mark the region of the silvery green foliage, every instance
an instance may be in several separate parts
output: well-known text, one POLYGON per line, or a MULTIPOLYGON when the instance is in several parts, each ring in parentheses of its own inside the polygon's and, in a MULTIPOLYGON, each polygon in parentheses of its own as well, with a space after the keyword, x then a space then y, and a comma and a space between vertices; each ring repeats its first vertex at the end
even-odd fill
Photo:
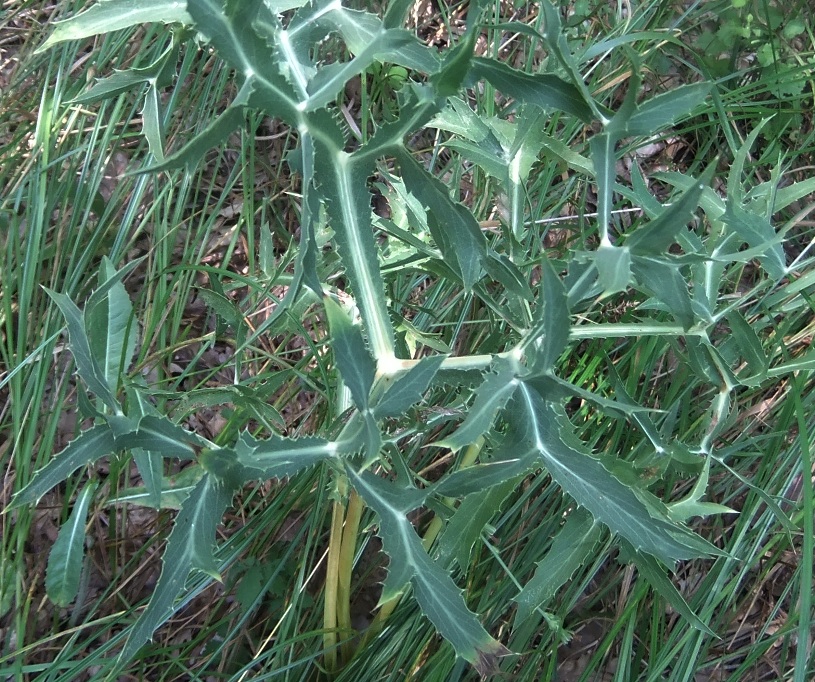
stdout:
MULTIPOLYGON (((735 329, 742 322, 734 311, 718 308, 718 275, 745 242, 774 277, 785 273, 783 251, 767 219, 756 216, 734 188, 726 202, 706 190, 710 172, 699 178, 676 174, 669 180, 680 191, 670 205, 660 205, 636 179, 631 189, 616 184, 617 144, 623 137, 652 136, 693 111, 707 97, 708 85, 696 84, 639 102, 636 58, 627 97, 615 112, 594 99, 581 77, 581 56, 573 54, 561 30, 558 12, 544 0, 545 35, 522 24, 504 25, 544 44, 552 56, 550 73, 524 74, 494 59, 472 56, 483 17, 478 3, 471 3, 466 34, 446 54, 425 46, 404 25, 410 1, 392 0, 382 16, 346 7, 338 0, 188 0, 103 0, 57 26, 45 46, 149 22, 179 25, 157 63, 104 78, 81 99, 89 103, 147 83, 144 129, 154 161, 143 173, 199 165, 205 153, 241 126, 248 111, 259 110, 298 131, 297 164, 302 177, 302 228, 293 283, 274 316, 257 333, 268 331, 287 309, 309 292, 323 298, 336 365, 354 405, 340 436, 289 439, 273 433, 263 440, 244 432, 231 447, 218 447, 156 413, 137 384, 126 384, 127 401, 119 401, 119 386, 135 351, 137 329, 121 280, 133 265, 117 272, 105 262, 99 287, 82 311, 64 295, 49 291, 65 317, 78 373, 97 401, 97 423, 55 457, 13 501, 29 504, 84 465, 119 450, 134 452, 151 504, 181 507, 167 545, 160 583, 121 653, 126 662, 171 614, 191 570, 219 576, 213 549, 215 529, 237 490, 249 480, 292 477, 302 470, 327 463, 349 482, 379 518, 379 529, 391 566, 383 600, 407 589, 443 637, 484 675, 494 671, 506 649, 484 630, 448 571, 454 559, 465 570, 470 550, 513 486, 530 472, 544 469, 577 504, 574 518, 566 522, 545 563, 517 597, 519 622, 546 602, 595 549, 603 525, 611 530, 653 585, 698 627, 705 628, 662 573, 678 561, 717 553, 715 548, 684 525, 685 508, 719 514, 723 509, 698 503, 704 489, 673 510, 630 477, 619 476, 612 460, 597 457, 577 438, 563 405, 575 396, 643 431, 660 457, 706 455, 730 408, 730 391, 741 382, 708 338, 708 331, 727 314, 735 329), (429 268, 478 296, 489 297, 485 283, 498 283, 519 303, 508 312, 518 333, 501 354, 489 357, 398 358, 375 238, 369 180, 383 156, 396 161, 406 209, 429 231, 434 247, 421 253, 429 268), (542 281, 533 288, 512 258, 487 241, 473 214, 412 153, 405 140, 426 126, 454 133, 450 147, 497 179, 509 202, 508 241, 523 239, 525 183, 541 150, 552 150, 597 186, 599 244, 596 251, 570 255, 567 284, 550 262, 542 262, 542 281), (691 362, 722 390, 701 443, 679 443, 656 427, 647 408, 627 397, 618 380, 616 398, 598 395, 557 375, 560 359, 582 338, 652 334, 686 337, 691 362), (422 487, 398 448, 385 448, 389 419, 401 417, 431 389, 441 370, 454 383, 456 367, 471 370, 460 389, 473 393, 461 422, 438 446, 456 451, 488 437, 481 461, 422 487), (222 113, 176 151, 165 153, 158 92, 172 77, 179 44, 192 36, 208 45, 235 71, 238 92, 222 113), (382 62, 403 66, 410 78, 399 94, 398 116, 355 148, 338 122, 334 101, 347 82, 382 62), (572 312, 581 301, 638 289, 673 323, 643 320, 642 325, 578 324, 572 312), (315 236, 323 207, 332 217, 333 238, 362 324, 354 322, 321 280, 315 236), (426 551, 407 516, 433 499, 462 500, 435 555, 426 551), (515 120, 481 120, 459 96, 478 81, 488 82, 518 103, 515 120), (597 126, 586 158, 541 132, 542 122, 555 110, 597 126), (613 193, 623 191, 640 201, 650 219, 627 235, 615 237, 610 229, 613 193), (160 484, 163 457, 197 461, 195 477, 170 495, 160 484), (703 241, 686 227, 700 205, 720 227, 717 238, 703 241), (313 47, 330 37, 345 45, 348 60, 316 62, 313 47), (471 371, 480 372, 481 381, 472 390, 471 371), (682 244, 684 257, 670 252, 674 243, 682 244)), ((79 512, 70 518, 74 546, 58 548, 75 571, 90 487, 81 495, 79 512)), ((766 361, 744 331, 753 382, 767 375, 766 361)), ((53 597, 65 604, 69 585, 60 584, 53 597)))

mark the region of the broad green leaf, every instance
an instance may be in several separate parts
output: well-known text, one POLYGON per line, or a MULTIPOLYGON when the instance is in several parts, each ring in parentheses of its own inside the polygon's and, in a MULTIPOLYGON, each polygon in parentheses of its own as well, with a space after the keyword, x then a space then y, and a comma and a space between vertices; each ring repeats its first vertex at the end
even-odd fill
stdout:
POLYGON ((440 441, 435 443, 436 447, 448 448, 455 451, 474 442, 484 433, 491 428, 496 415, 508 402, 520 384, 515 375, 515 369, 513 363, 507 360, 499 359, 494 364, 494 370, 488 374, 484 380, 475 391, 476 398, 464 421, 454 433, 440 441))
POLYGON ((197 289, 197 294, 210 309, 227 325, 235 329, 245 326, 244 318, 238 306, 221 292, 204 288, 197 289))
POLYGON ((441 365, 445 356, 430 356, 423 359, 404 374, 398 377, 383 396, 376 403, 373 408, 374 415, 378 419, 403 416, 410 407, 421 400, 441 365))
POLYGON ((76 597, 79 587, 84 557, 86 533, 85 528, 89 505, 97 486, 94 481, 89 481, 80 493, 66 522, 61 526, 56 540, 50 551, 46 572, 46 589, 49 599, 60 607, 68 606, 76 597))
POLYGON ((303 437, 295 439, 286 438, 274 435, 267 439, 257 440, 248 433, 242 433, 235 447, 238 464, 251 470, 252 478, 288 478, 302 470, 329 458, 333 458, 348 451, 338 443, 314 437, 303 437))
POLYGON ((697 615, 674 585, 666 575, 664 570, 654 557, 634 550, 627 543, 623 543, 624 550, 621 554, 620 560, 626 563, 635 563, 640 574, 671 606, 679 614, 696 629, 715 638, 717 636, 697 615))
MULTIPOLYGON (((93 357, 97 358, 108 386, 112 394, 116 392, 121 374, 127 371, 134 355, 138 334, 138 325, 132 318, 132 304, 123 284, 119 280, 110 287, 105 298, 92 300, 85 306, 84 319, 85 328, 93 331, 89 336, 89 343, 93 357)), ((101 285, 116 275, 115 271, 111 262, 105 256, 99 271, 101 285)))
POLYGON ((549 259, 544 259, 541 265, 542 275, 531 329, 524 338, 522 343, 530 372, 537 373, 549 370, 553 367, 565 349, 569 339, 570 322, 565 289, 549 259))
POLYGON ((114 452, 116 448, 113 434, 107 424, 98 424, 83 432, 47 464, 35 472, 30 482, 15 495, 8 507, 9 510, 24 504, 36 503, 47 491, 63 482, 78 469, 114 452))
POLYGON ((331 298, 327 296, 323 299, 331 334, 331 344, 339 371, 345 384, 349 389, 355 404, 363 412, 368 409, 369 396, 376 374, 376 364, 368 352, 359 326, 354 324, 340 306, 331 298))
POLYGON ((143 263, 145 257, 141 257, 127 263, 118 270, 109 270, 112 274, 98 287, 92 292, 86 303, 86 308, 95 306, 107 296, 109 291, 119 283, 129 274, 143 263))
POLYGON ((232 499, 234 490, 224 485, 222 481, 210 475, 205 475, 182 504, 182 508, 176 517, 164 554, 162 572, 147 607, 133 626, 119 658, 120 663, 131 660, 141 647, 150 640, 154 631, 172 615, 176 598, 182 593, 186 581, 191 571, 196 570, 201 571, 217 580, 221 580, 213 551, 216 529, 232 499))
MULTIPOLYGON (((390 557, 388 584, 392 590, 400 588, 410 582, 416 599, 423 612, 443 637, 453 645, 457 655, 472 663, 483 676, 497 669, 497 658, 509 652, 487 633, 476 617, 467 607, 460 590, 443 568, 429 557, 406 514, 421 504, 425 494, 413 487, 385 481, 367 472, 358 475, 350 466, 347 470, 352 484, 366 503, 379 516, 379 531, 384 550, 390 557)), ((395 594, 383 592, 381 602, 386 601, 395 594)))
POLYGON ((177 23, 188 25, 192 23, 192 19, 188 13, 185 0, 100 0, 96 4, 66 20, 55 23, 53 31, 47 40, 36 51, 41 52, 60 42, 81 39, 142 24, 159 22, 164 24, 177 23))
POLYGON ((496 60, 483 58, 473 58, 471 68, 471 79, 485 80, 502 93, 525 104, 530 104, 547 110, 553 109, 572 114, 587 124, 595 118, 592 110, 586 103, 580 90, 553 74, 528 74, 514 69, 496 60))
POLYGON ((407 14, 413 5, 413 0, 391 0, 388 4, 387 9, 383 18, 383 25, 388 29, 401 26, 406 21, 407 14))
POLYGON ((626 133, 631 136, 650 136, 671 126, 678 120, 689 115, 704 102, 711 89, 711 83, 703 82, 681 86, 645 101, 637 106, 633 114, 628 120, 626 126, 626 133))
POLYGON ((55 292, 45 288, 46 293, 54 300, 65 318, 68 329, 70 349, 76 363, 79 375, 91 391, 95 394, 115 413, 122 412, 110 388, 101 361, 105 358, 99 358, 95 356, 91 347, 82 313, 79 309, 67 295, 55 292))
POLYGON ((638 550, 652 554, 668 566, 679 560, 719 554, 717 549, 683 525, 672 522, 666 513, 660 511, 653 505, 646 505, 636 491, 616 478, 602 462, 589 454, 575 436, 561 408, 543 401, 534 390, 521 383, 517 398, 504 413, 512 428, 510 434, 496 453, 497 457, 522 457, 531 450, 538 454, 542 463, 555 481, 580 505, 588 509, 596 519, 627 540, 638 550))
POLYGON ((528 618, 535 609, 543 607, 572 576, 576 570, 592 556, 602 533, 601 528, 587 511, 579 508, 569 513, 564 525, 555 537, 549 550, 543 560, 538 563, 534 574, 514 600, 518 605, 514 622, 515 629, 528 618))

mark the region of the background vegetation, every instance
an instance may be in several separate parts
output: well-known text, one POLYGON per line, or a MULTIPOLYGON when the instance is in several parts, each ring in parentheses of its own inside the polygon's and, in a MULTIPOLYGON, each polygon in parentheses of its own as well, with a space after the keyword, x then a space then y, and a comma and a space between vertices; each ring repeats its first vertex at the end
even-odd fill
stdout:
MULTIPOLYGON (((426 490, 507 446, 521 427, 489 400, 508 380, 496 358, 523 343, 533 362, 554 364, 572 447, 593 452, 627 489, 650 492, 720 552, 666 567, 591 519, 547 467, 506 474, 474 497, 456 493, 481 485, 462 476, 408 516, 435 562, 449 571, 489 636, 512 652, 493 664, 521 680, 807 680, 812 678, 813 438, 813 139, 815 36, 806 3, 713 2, 561 2, 562 38, 580 73, 568 74, 538 3, 491 3, 476 28, 466 31, 468 5, 418 2, 408 12, 407 28, 443 56, 456 45, 524 72, 585 82, 583 105, 527 101, 533 88, 471 71, 434 118, 405 133, 404 149, 439 180, 419 202, 406 158, 386 155, 359 183, 373 209, 378 264, 398 358, 470 357, 471 377, 449 371, 382 426, 386 465, 402 461, 426 490), (473 214, 488 249, 512 265, 469 279, 462 263, 448 265, 461 243, 439 244, 430 203, 439 214, 458 201, 473 214), (673 267, 623 276, 617 252, 604 272, 598 249, 644 230, 666 212, 672 219, 663 255, 673 267), (530 326, 556 336, 558 301, 553 277, 564 283, 571 335, 559 357, 535 357, 530 326), (704 82, 710 86, 665 102, 676 110, 645 135, 630 122, 652 97, 704 82), (619 111, 627 127, 604 155, 597 117, 619 111), (493 161, 508 147, 519 153, 519 183, 493 161), (462 509, 477 527, 471 545, 459 543, 455 512, 462 509), (483 439, 462 435, 468 413, 482 418, 483 439), (689 333, 706 313, 705 346, 689 333), (590 100, 599 108, 584 120, 578 115, 590 100), (707 290, 716 291, 708 311, 699 308, 707 290), (703 179, 708 188, 693 195, 691 178, 703 179)), ((60 18, 76 15, 86 3, 22 2, 2 9, 0 207, 0 461, 4 470, 3 506, 24 489, 43 495, 38 505, 19 504, 0 517, 0 675, 9 680, 315 679, 330 670, 335 680, 474 679, 479 674, 413 598, 375 610, 388 564, 380 543, 383 510, 366 508, 350 489, 367 490, 359 472, 321 463, 284 480, 282 468, 243 485, 217 528, 213 573, 193 572, 167 621, 130 661, 117 658, 159 582, 162 551, 177 509, 201 476, 183 457, 165 462, 159 511, 137 458, 152 445, 200 450, 274 435, 335 441, 371 388, 348 379, 367 371, 346 288, 358 291, 334 224, 313 210, 319 279, 338 304, 335 309, 304 290, 284 313, 281 301, 297 282, 308 190, 302 181, 302 131, 254 109, 180 168, 137 174, 169 157, 228 108, 240 92, 234 69, 193 32, 157 23, 140 25, 37 51, 60 18), (133 427, 134 440, 47 490, 32 489, 33 474, 121 402, 132 415, 165 415, 202 443, 173 431, 133 427), (128 311, 118 336, 120 351, 104 368, 114 402, 105 406, 83 370, 68 300, 79 304, 90 341, 112 328, 111 311, 128 311), (47 566, 58 536, 68 552, 47 566), (63 539, 74 528, 82 553, 63 539), (102 286, 121 267, 121 285, 102 286)), ((329 103, 333 119, 355 151, 404 118, 410 82, 426 82, 419 69, 375 59, 329 103)), ((347 60, 342 41, 325 40, 307 56, 322 64, 347 60)))

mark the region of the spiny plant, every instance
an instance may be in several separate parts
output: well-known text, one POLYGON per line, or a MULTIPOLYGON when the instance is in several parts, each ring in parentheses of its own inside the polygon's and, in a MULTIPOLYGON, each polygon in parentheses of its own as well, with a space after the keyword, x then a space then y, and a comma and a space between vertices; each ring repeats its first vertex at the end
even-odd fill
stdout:
MULTIPOLYGON (((510 650, 486 631, 451 575, 455 565, 464 572, 487 523, 521 484, 542 485, 541 469, 575 501, 547 556, 515 597, 517 629, 596 551, 605 526, 622 552, 693 627, 708 630, 665 575, 677 562, 722 553, 685 523, 692 517, 729 511, 703 499, 717 435, 731 422, 736 388, 812 364, 811 357, 772 367, 730 291, 730 270, 753 262, 775 282, 789 274, 781 241, 770 220, 774 212, 804 196, 807 187, 777 188, 777 176, 747 193, 741 183, 743 164, 758 130, 736 152, 723 197, 708 188, 717 164, 696 176, 675 172, 661 178, 674 191, 669 203, 659 203, 635 167, 628 186, 618 181, 621 142, 656 137, 702 106, 712 85, 699 82, 641 100, 639 62, 629 50, 630 84, 622 100, 603 102, 590 91, 580 71, 616 42, 576 51, 563 34, 558 10, 543 0, 538 28, 515 22, 488 26, 483 5, 471 2, 466 29, 456 44, 442 53, 423 44, 405 27, 410 1, 392 0, 381 15, 345 7, 337 0, 187 0, 102 0, 58 25, 42 48, 148 22, 171 24, 165 51, 149 66, 120 71, 100 80, 80 100, 87 105, 138 86, 145 89, 142 127, 152 156, 140 174, 194 168, 256 110, 289 126, 298 143, 286 160, 301 182, 299 249, 288 288, 270 318, 251 331, 220 291, 207 297, 223 324, 235 330, 237 355, 315 298, 322 307, 337 377, 327 390, 341 417, 316 425, 312 435, 293 438, 252 422, 230 444, 215 443, 171 420, 151 403, 151 386, 128 373, 140 336, 123 280, 140 265, 101 262, 98 287, 80 307, 62 292, 48 292, 64 316, 77 372, 84 385, 79 406, 92 423, 18 493, 9 509, 32 503, 81 468, 115 452, 131 453, 145 485, 144 503, 156 508, 180 506, 165 547, 162 574, 148 605, 128 632, 118 659, 122 668, 172 614, 193 570, 221 578, 213 547, 216 528, 239 489, 253 480, 288 479, 315 465, 330 470, 333 506, 324 594, 324 663, 334 672, 380 631, 398 600, 408 592, 455 652, 485 676, 494 673, 510 650), (389 302, 384 262, 395 255, 424 279, 450 283, 505 321, 510 329, 497 352, 484 355, 432 352, 421 337, 409 344, 394 330, 400 316, 389 302), (627 393, 610 357, 602 377, 586 386, 568 379, 569 360, 588 339, 666 337, 674 348, 674 359, 711 390, 698 392, 709 403, 692 436, 678 438, 670 405, 641 405, 627 393), (537 227, 529 224, 526 186, 540 157, 566 167, 597 188, 597 223, 577 247, 531 260, 524 247, 537 227), (176 150, 165 148, 161 91, 172 79, 181 49, 196 40, 234 69, 237 90, 228 107, 176 150), (412 149, 410 140, 426 128, 450 134, 447 146, 494 181, 506 210, 499 234, 487 238, 475 215, 412 149), (389 565, 377 620, 356 645, 349 604, 354 557, 365 507, 374 512, 389 565), (384 116, 353 136, 338 111, 338 98, 349 81, 373 75, 395 95, 384 116), (598 455, 576 436, 575 419, 616 419, 643 433, 651 447, 632 461, 623 452, 598 455), (474 51, 484 28, 517 32, 549 54, 544 72, 526 73, 474 51), (454 464, 429 481, 407 455, 407 440, 455 454, 454 464), (543 131, 553 115, 579 121, 589 142, 576 150, 543 131), (680 500, 655 495, 668 468, 700 476, 691 493, 680 500), (491 87, 507 98, 497 117, 479 117, 469 106, 469 95, 491 87), (613 208, 618 196, 639 207, 646 218, 627 228, 617 222, 613 208), (372 214, 373 178, 392 204, 391 219, 372 214), (167 479, 164 459, 189 461, 184 488, 167 479), (416 510, 431 510, 434 516, 422 539, 413 524, 416 510), (421 402, 450 412, 432 424, 422 422, 421 402), (318 235, 329 233, 340 260, 318 245, 318 235)), ((99 481, 89 478, 50 553, 47 590, 56 604, 70 604, 78 589, 86 517, 99 481)))

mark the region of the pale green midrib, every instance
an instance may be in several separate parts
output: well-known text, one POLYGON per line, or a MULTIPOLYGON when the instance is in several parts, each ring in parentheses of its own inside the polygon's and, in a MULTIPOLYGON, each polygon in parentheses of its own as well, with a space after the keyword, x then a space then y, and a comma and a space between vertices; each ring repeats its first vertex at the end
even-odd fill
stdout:
POLYGON ((353 192, 349 182, 351 177, 349 170, 353 163, 347 153, 340 151, 335 154, 334 168, 336 175, 349 252, 347 256, 358 276, 353 283, 368 331, 372 353, 377 362, 395 357, 390 321, 386 308, 380 304, 380 298, 377 294, 377 286, 381 288, 383 284, 380 277, 375 277, 365 256, 365 249, 361 240, 361 229, 354 211, 352 199, 353 192))

